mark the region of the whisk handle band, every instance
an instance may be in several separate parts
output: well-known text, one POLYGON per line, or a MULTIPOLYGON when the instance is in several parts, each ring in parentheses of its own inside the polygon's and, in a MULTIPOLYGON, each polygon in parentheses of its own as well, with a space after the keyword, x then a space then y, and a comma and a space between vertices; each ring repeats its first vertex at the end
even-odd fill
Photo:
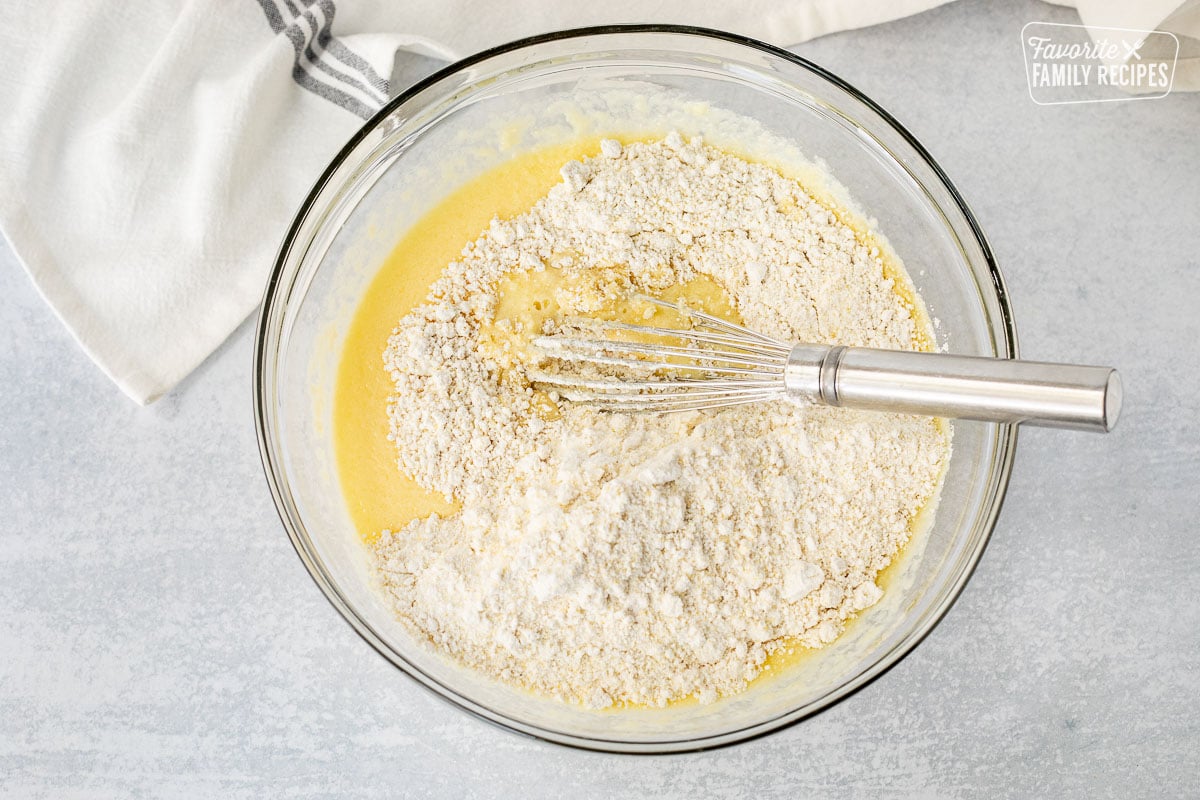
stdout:
POLYGON ((968 419, 1028 424, 1106 432, 1115 425, 1121 406, 1121 384, 1117 372, 1110 368, 918 352, 799 344, 791 351, 784 374, 788 393, 822 404, 862 409, 885 410, 968 419))

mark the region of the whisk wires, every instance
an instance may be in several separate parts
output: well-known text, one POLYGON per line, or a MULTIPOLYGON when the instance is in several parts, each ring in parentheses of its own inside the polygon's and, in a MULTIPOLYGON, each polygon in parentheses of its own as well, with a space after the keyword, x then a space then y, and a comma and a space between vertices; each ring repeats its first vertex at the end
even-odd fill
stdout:
POLYGON ((659 412, 704 410, 762 401, 785 396, 783 373, 791 349, 789 345, 723 319, 683 305, 638 294, 637 299, 677 312, 689 326, 678 328, 589 319, 567 321, 572 332, 536 337, 531 343, 555 369, 539 368, 529 374, 534 386, 571 401, 616 411, 659 412))

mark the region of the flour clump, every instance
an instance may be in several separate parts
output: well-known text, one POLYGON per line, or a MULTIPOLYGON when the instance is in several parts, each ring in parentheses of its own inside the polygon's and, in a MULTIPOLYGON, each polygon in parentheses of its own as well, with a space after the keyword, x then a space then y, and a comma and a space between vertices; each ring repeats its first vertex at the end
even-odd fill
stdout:
POLYGON ((706 702, 742 689, 780 647, 828 645, 854 615, 881 599, 875 578, 907 542, 915 515, 934 501, 950 450, 949 426, 936 419, 774 403, 676 415, 622 415, 554 401, 529 386, 521 343, 536 334, 526 317, 509 315, 505 287, 524 278, 553 287, 544 298, 559 315, 588 315, 626 306, 633 293, 658 294, 701 280, 720 288, 744 324, 780 339, 890 348, 928 348, 933 335, 898 283, 908 279, 836 214, 781 173, 675 134, 658 143, 602 141, 597 157, 565 163, 560 182, 525 214, 492 223, 436 281, 426 302, 398 322, 383 358, 394 387, 386 414, 400 469, 423 486, 461 501, 461 513, 422 519, 381 535, 373 548, 381 584, 403 624, 439 651, 501 680, 591 707, 630 703, 658 706, 693 694, 706 702))

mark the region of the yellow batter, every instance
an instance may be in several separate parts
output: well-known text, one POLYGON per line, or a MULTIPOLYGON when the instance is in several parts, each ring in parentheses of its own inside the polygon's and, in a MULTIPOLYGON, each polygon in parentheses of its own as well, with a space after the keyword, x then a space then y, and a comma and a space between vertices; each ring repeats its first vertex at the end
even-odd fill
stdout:
MULTIPOLYGON (((374 542, 382 529, 397 530, 429 514, 449 515, 460 508, 453 500, 422 488, 399 471, 393 443, 388 440, 387 400, 393 388, 381 360, 395 323, 424 301, 431 285, 450 262, 457 260, 465 243, 473 241, 495 216, 509 218, 525 212, 561 180, 559 170, 567 161, 595 156, 599 150, 599 136, 518 156, 459 188, 421 219, 400 241, 369 286, 350 325, 338 371, 334 400, 333 429, 335 452, 342 489, 352 521, 367 545, 374 542)), ((539 330, 541 321, 556 314, 553 292, 564 287, 559 269, 521 275, 502 284, 495 324, 484 332, 484 343, 498 353, 507 345, 521 347, 509 324, 515 321, 527 330, 539 330)), ((703 278, 682 287, 674 287, 663 294, 666 300, 688 299, 692 305, 727 319, 739 321, 722 289, 709 279, 703 278)), ((757 681, 779 671, 807 653, 801 648, 784 649, 769 657, 757 681)), ((923 315, 903 272, 885 264, 885 273, 895 280, 896 290, 914 315, 923 315)), ((599 303, 596 317, 642 322, 642 306, 618 307, 599 303)), ((874 240, 864 226, 829 202, 830 209, 868 241, 874 240)), ((543 415, 553 419, 557 410, 547 397, 543 415)), ((877 578, 885 586, 895 562, 877 578)), ((932 349, 932 342, 921 340, 920 349, 932 349)))
POLYGON ((560 179, 559 170, 564 162, 597 152, 598 138, 547 149, 517 157, 459 188, 419 221, 397 245, 368 288, 348 330, 335 388, 333 422, 334 445, 342 488, 353 523, 368 544, 384 529, 399 529, 411 521, 434 513, 447 514, 457 510, 456 504, 422 488, 399 472, 393 445, 387 440, 388 424, 385 407, 393 386, 383 367, 382 356, 395 323, 424 301, 431 285, 450 262, 458 258, 465 243, 474 240, 494 216, 509 217, 525 212, 560 179))
MULTIPOLYGON (((333 424, 334 445, 342 488, 353 523, 369 545, 383 528, 395 530, 432 513, 449 514, 458 509, 457 504, 423 488, 397 470, 394 446, 386 439, 388 423, 385 411, 392 386, 380 360, 396 322, 425 300, 430 286, 450 262, 458 258, 465 243, 474 240, 496 215, 505 218, 523 213, 562 179, 558 171, 565 162, 596 155, 600 139, 588 139, 519 156, 459 188, 419 221, 397 245, 368 288, 348 330, 335 386, 333 424)), ((523 275, 502 285, 496 320, 519 320, 530 330, 558 312, 551 295, 562 284, 558 270, 523 275)), ((698 308, 731 319, 737 318, 722 290, 711 279, 704 278, 663 293, 664 300, 688 297, 698 308)), ((601 318, 641 321, 641 307, 617 310, 610 306, 596 315, 601 318)), ((493 324, 493 337, 502 335, 493 324)))

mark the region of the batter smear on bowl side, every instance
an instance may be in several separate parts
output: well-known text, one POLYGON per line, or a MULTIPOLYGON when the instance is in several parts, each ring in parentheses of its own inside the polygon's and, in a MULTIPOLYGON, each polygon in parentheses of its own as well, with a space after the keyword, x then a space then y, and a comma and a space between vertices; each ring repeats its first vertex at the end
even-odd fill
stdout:
POLYGON ((693 695, 705 703, 745 688, 775 651, 795 646, 821 647, 834 641, 848 621, 883 595, 875 580, 909 539, 915 517, 934 502, 950 452, 950 428, 941 420, 775 402, 678 415, 625 415, 559 402, 530 388, 528 340, 574 315, 669 322, 670 311, 630 298, 638 293, 688 302, 780 339, 887 348, 932 349, 932 332, 902 268, 885 260, 868 237, 776 170, 672 133, 660 142, 603 141, 596 156, 564 164, 560 182, 525 213, 494 221, 435 281, 425 302, 398 321, 382 356, 392 387, 387 406, 388 436, 401 472, 456 504, 382 533, 371 542, 383 590, 405 626, 440 651, 497 679, 592 708, 632 703, 658 707, 693 695))

